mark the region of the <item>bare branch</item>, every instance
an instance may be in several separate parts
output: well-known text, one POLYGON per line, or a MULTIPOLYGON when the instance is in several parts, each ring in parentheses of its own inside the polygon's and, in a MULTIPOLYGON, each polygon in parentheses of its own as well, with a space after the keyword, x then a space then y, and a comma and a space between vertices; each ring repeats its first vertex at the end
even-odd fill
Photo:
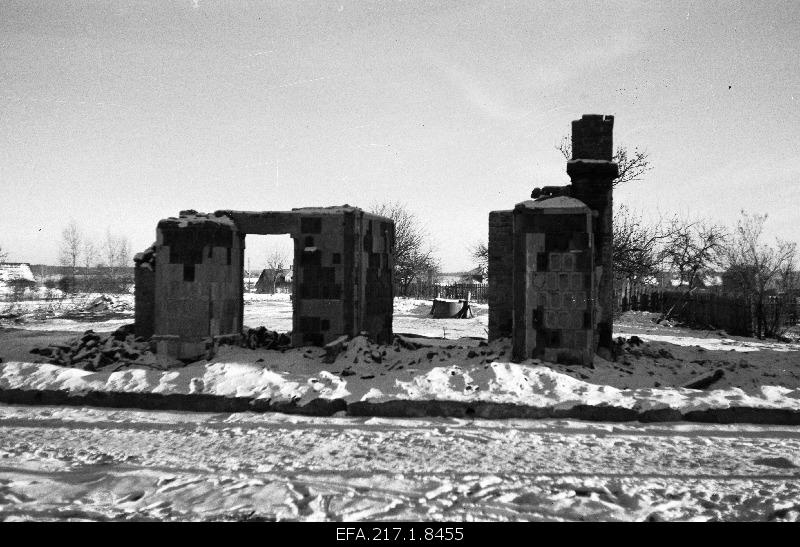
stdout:
POLYGON ((618 176, 613 182, 613 187, 630 182, 641 180, 642 176, 652 169, 649 161, 649 157, 647 153, 636 148, 630 153, 625 147, 618 147, 615 154, 612 159, 618 164, 619 172, 618 176))
POLYGON ((61 265, 70 267, 70 288, 74 291, 77 265, 80 257, 82 244, 82 233, 77 223, 72 219, 62 232, 62 239, 59 256, 59 260, 61 265))
MULTIPOLYGON (((646 173, 652 169, 647 151, 642 151, 637 148, 630 152, 625 146, 618 146, 612 160, 617 163, 619 170, 619 175, 613 180, 613 187, 630 182, 639 181, 646 173)), ((572 160, 572 147, 570 138, 565 135, 555 147, 565 159, 572 160)))
POLYGON ((265 262, 265 268, 268 274, 268 279, 271 284, 273 295, 276 291, 277 283, 280 277, 287 273, 292 263, 290 256, 287 251, 274 247, 268 250, 265 262))
POLYGON ((721 257, 727 238, 726 230, 721 226, 703 221, 691 221, 674 218, 670 223, 668 236, 662 254, 665 264, 678 275, 681 286, 685 287, 686 291, 691 291, 703 285, 703 277, 720 263, 721 257))
POLYGON ((416 217, 404 204, 397 202, 387 202, 372 205, 370 212, 393 220, 395 227, 395 241, 394 274, 401 291, 405 292, 410 284, 426 276, 431 277, 439 270, 439 263, 429 242, 430 236, 422 226, 416 217))
POLYGON ((470 254, 479 269, 480 268, 485 273, 488 269, 488 246, 486 242, 477 242, 469 248, 470 254))
POLYGON ((763 228, 768 215, 749 214, 743 210, 730 245, 725 248, 724 258, 727 267, 723 279, 726 290, 752 299, 755 305, 756 322, 755 333, 759 337, 776 335, 779 327, 776 320, 769 322, 766 313, 766 306, 769 295, 782 291, 790 295, 796 295, 797 247, 795 243, 776 239, 774 246, 762 243, 763 228))

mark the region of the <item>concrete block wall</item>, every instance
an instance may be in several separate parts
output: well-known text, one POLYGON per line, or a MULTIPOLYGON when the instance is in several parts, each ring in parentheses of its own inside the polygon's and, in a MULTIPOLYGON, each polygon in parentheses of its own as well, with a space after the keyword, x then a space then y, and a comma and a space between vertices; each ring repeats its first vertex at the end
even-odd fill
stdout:
POLYGON ((134 331, 136 336, 149 338, 154 334, 155 320, 155 272, 150 264, 142 265, 137 263, 134 270, 135 292, 134 298, 135 308, 135 326, 134 331))
POLYGON ((356 309, 355 316, 361 319, 356 323, 358 332, 364 331, 369 333, 374 340, 380 343, 390 343, 392 335, 393 297, 393 281, 394 224, 385 218, 365 213, 361 213, 354 218, 355 226, 354 234, 357 239, 354 243, 354 248, 359 248, 359 265, 356 271, 360 288, 358 292, 358 300, 354 302, 356 309))
POLYGON ((341 335, 345 328, 343 317, 343 310, 346 305, 343 288, 344 284, 343 258, 344 250, 344 219, 342 215, 318 214, 298 214, 297 232, 292 234, 295 244, 293 311, 293 324, 292 343, 297 346, 306 345, 322 345, 341 335))
POLYGON ((517 361, 533 357, 553 362, 584 364, 591 362, 594 322, 593 308, 594 296, 591 211, 582 203, 572 198, 558 197, 545 200, 518 204, 514 212, 514 321, 513 356, 517 361))
POLYGON ((594 212, 593 227, 595 246, 594 257, 595 275, 598 286, 598 293, 596 302, 597 324, 595 335, 596 348, 605 348, 605 356, 609 358, 613 348, 613 253, 612 245, 613 231, 613 182, 618 174, 618 165, 612 161, 613 155, 613 116, 585 115, 580 120, 572 121, 572 141, 573 155, 567 166, 567 172, 572 182, 572 196, 586 204, 594 212))
POLYGON ((235 336, 241 332, 242 304, 243 237, 229 220, 189 212, 176 219, 166 219, 158 224, 154 274, 155 295, 153 338, 158 349, 178 358, 196 358, 204 353, 208 341, 217 336, 235 336))
POLYGON ((489 213, 488 272, 488 285, 487 298, 489 306, 489 340, 512 336, 514 300, 513 295, 513 268, 514 264, 513 251, 513 215, 512 210, 506 211, 494 211, 489 213))
POLYGON ((375 341, 389 343, 392 338, 394 225, 390 219, 368 214, 357 208, 344 206, 325 208, 305 208, 284 212, 218 211, 211 215, 184 210, 179 217, 162 220, 158 225, 156 245, 145 253, 154 260, 146 267, 137 268, 137 330, 152 334, 158 350, 179 358, 194 358, 204 354, 208 343, 215 337, 239 336, 243 326, 243 270, 246 233, 267 234, 287 233, 294 239, 293 314, 292 344, 297 345, 323 345, 345 334, 354 336, 364 331, 375 341))
POLYGON ((394 225, 390 220, 353 209, 344 209, 328 214, 302 214, 296 241, 295 263, 297 272, 295 289, 293 344, 325 344, 344 334, 354 336, 363 331, 367 332, 374 340, 387 343, 391 341, 391 327, 393 308, 392 258, 394 247, 394 225))

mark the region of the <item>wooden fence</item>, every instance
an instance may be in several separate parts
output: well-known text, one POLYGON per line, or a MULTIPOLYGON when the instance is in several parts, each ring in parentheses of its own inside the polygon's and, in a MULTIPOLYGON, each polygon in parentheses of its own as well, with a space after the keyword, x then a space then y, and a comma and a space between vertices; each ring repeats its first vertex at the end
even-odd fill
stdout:
POLYGON ((452 299, 465 299, 469 293, 470 301, 481 303, 487 302, 487 284, 465 284, 463 283, 446 285, 440 284, 415 283, 410 285, 404 290, 399 286, 395 286, 395 295, 419 299, 432 299, 438 297, 452 299))
POLYGON ((769 335, 779 334, 787 328, 798 324, 800 317, 800 299, 791 295, 768 296, 765 301, 761 324, 759 326, 757 304, 751 299, 723 294, 707 293, 695 293, 687 295, 680 291, 643 291, 617 295, 616 301, 619 311, 637 310, 663 313, 671 311, 671 316, 690 325, 712 328, 722 329, 730 334, 748 336, 758 335, 758 330, 769 335))

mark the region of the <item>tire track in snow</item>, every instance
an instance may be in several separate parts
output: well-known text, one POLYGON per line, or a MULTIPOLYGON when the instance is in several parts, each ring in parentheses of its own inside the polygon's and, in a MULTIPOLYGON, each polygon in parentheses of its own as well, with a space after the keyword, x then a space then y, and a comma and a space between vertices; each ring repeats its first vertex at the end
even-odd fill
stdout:
POLYGON ((58 419, 40 413, 28 420, 20 408, 0 410, 0 476, 0 518, 215 520, 466 519, 618 520, 675 519, 793 519, 800 510, 800 473, 791 460, 798 451, 799 429, 748 426, 737 432, 732 426, 648 426, 591 424, 563 421, 549 423, 489 422, 475 424, 428 420, 343 421, 318 419, 296 423, 253 423, 236 420, 208 423, 177 413, 158 413, 159 419, 175 419, 173 424, 136 423, 134 414, 110 410, 106 416, 132 418, 125 422, 103 419, 103 412, 92 411, 90 420, 58 419))

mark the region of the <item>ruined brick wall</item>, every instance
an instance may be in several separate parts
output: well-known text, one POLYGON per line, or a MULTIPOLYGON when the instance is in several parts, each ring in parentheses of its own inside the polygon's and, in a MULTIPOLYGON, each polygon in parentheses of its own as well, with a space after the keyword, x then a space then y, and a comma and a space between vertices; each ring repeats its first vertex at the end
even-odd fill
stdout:
POLYGON ((586 364, 591 362, 594 324, 593 304, 594 292, 591 222, 591 211, 579 201, 565 197, 557 197, 537 202, 529 201, 517 205, 514 212, 514 319, 513 356, 516 361, 533 357, 555 362, 586 364))
POLYGON ((134 270, 135 290, 134 288, 135 316, 135 335, 147 338, 153 335, 155 323, 155 273, 150 265, 144 267, 137 265, 134 270))
POLYGON ((492 340, 503 337, 511 337, 512 333, 514 300, 513 299, 513 215, 510 211, 494 211, 489 213, 488 272, 487 270, 488 286, 487 298, 489 306, 489 328, 488 339, 492 340))
POLYGON ((356 304, 361 316, 361 323, 357 331, 367 331, 374 340, 380 343, 390 343, 392 335, 393 297, 393 281, 394 224, 386 219, 378 216, 362 213, 357 221, 360 225, 361 263, 360 273, 362 290, 361 305, 356 304))
POLYGON ((153 334, 159 351, 181 358, 197 357, 204 353, 206 342, 216 336, 237 336, 243 328, 243 266, 246 234, 289 234, 294 240, 293 313, 292 345, 324 345, 344 334, 354 336, 365 330, 375 341, 389 343, 392 338, 394 225, 390 219, 368 214, 356 207, 298 208, 288 212, 253 212, 222 210, 209 215, 186 210, 178 218, 162 219, 157 228, 155 273, 152 278, 153 296, 146 293, 149 281, 143 272, 137 299, 137 328, 147 329, 148 301, 154 304, 153 334))
POLYGON ((583 115, 581 119, 572 122, 572 159, 589 159, 611 161, 613 154, 613 129, 614 117, 609 115, 583 115))
POLYGON ((377 342, 390 343, 392 334, 391 328, 393 309, 392 261, 394 246, 394 224, 387 219, 351 208, 325 214, 301 213, 299 233, 295 236, 297 273, 295 285, 293 345, 309 344, 320 345, 327 343, 344 334, 354 336, 365 330, 377 342))
POLYGON ((613 255, 612 244, 613 228, 612 224, 613 210, 613 181, 618 174, 618 165, 612 161, 613 151, 613 116, 585 115, 580 119, 572 122, 572 135, 573 157, 567 164, 567 172, 572 181, 572 196, 583 202, 596 213, 592 223, 595 236, 595 275, 599 284, 596 305, 598 309, 597 316, 596 346, 611 351, 612 347, 613 313, 613 255))
POLYGON ((292 343, 297 346, 306 345, 322 345, 335 338, 344 330, 343 313, 345 306, 343 299, 344 272, 343 261, 344 246, 343 239, 343 217, 339 215, 301 214, 299 218, 299 231, 292 235, 295 240, 295 291, 293 297, 293 326, 292 343))
POLYGON ((154 337, 159 351, 181 358, 194 358, 203 354, 207 340, 216 336, 237 335, 241 332, 242 300, 243 237, 229 219, 216 219, 208 215, 187 214, 176 219, 165 219, 158 224, 155 276, 155 308, 154 337))

